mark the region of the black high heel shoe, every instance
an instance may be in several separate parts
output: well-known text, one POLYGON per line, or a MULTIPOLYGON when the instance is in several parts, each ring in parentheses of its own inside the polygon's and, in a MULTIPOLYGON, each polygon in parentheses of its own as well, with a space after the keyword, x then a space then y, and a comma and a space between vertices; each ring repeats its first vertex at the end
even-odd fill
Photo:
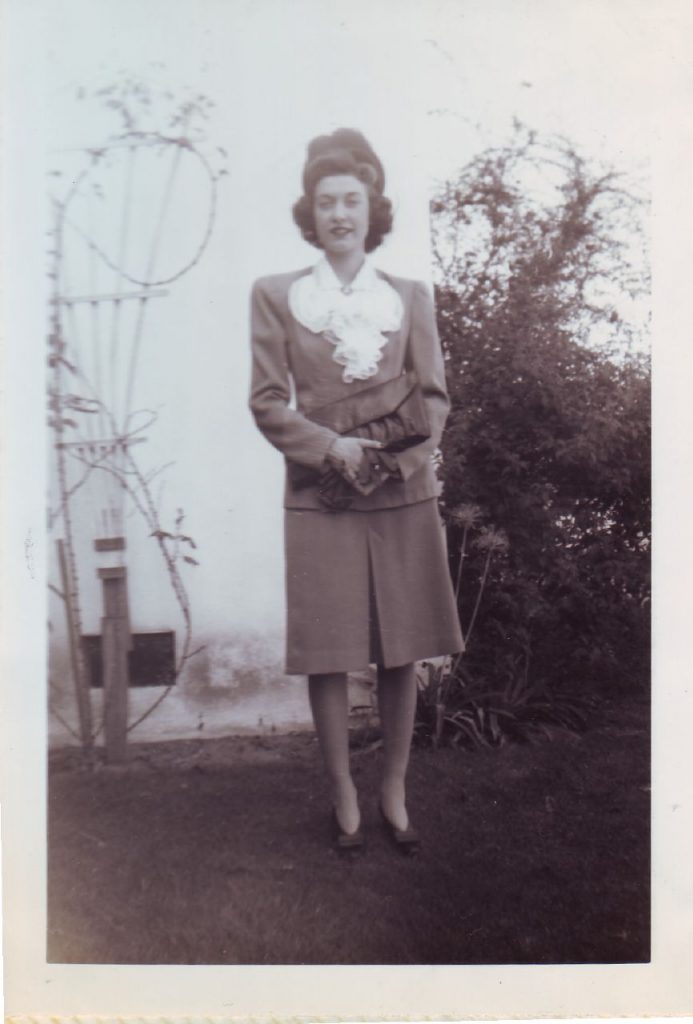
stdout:
POLYGON ((407 856, 415 856, 419 851, 421 845, 421 841, 418 833, 414 827, 409 822, 406 829, 400 829, 391 822, 386 815, 381 804, 379 804, 380 815, 386 830, 391 840, 397 849, 403 854, 407 856))
POLYGON ((355 855, 363 851, 365 847, 365 836, 360 826, 355 832, 346 832, 340 824, 335 810, 333 809, 331 818, 335 849, 341 854, 348 855, 355 855))

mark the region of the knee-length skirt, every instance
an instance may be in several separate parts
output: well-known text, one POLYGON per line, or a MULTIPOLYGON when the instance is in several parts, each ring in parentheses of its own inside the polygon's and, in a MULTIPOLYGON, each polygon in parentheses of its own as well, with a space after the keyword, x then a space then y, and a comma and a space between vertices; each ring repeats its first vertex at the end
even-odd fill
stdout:
POLYGON ((316 510, 285 509, 287 617, 287 645, 286 668, 288 675, 360 670, 373 663, 391 667, 462 650, 464 645, 448 567, 444 535, 435 498, 410 505, 366 511, 325 512, 316 510))

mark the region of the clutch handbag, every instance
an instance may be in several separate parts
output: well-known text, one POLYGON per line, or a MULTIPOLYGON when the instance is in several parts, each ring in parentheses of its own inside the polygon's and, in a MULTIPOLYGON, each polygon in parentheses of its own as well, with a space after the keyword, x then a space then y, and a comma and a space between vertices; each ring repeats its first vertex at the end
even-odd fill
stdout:
MULTIPOLYGON (((427 440, 430 436, 430 427, 421 387, 414 371, 410 370, 397 377, 357 391, 304 414, 308 420, 331 429, 340 435, 381 441, 385 452, 396 453, 427 440)), ((291 483, 296 490, 319 483, 323 476, 323 472, 289 461, 288 470, 291 483)))

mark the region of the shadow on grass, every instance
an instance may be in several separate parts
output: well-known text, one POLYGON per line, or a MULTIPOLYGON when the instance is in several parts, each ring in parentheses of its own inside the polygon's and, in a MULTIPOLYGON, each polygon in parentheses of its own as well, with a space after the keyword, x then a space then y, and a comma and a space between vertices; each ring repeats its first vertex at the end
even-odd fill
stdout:
POLYGON ((649 750, 647 705, 633 703, 605 708, 596 727, 579 737, 566 731, 533 746, 510 745, 496 751, 414 750, 410 772, 410 809, 425 842, 420 858, 408 861, 391 848, 377 821, 375 802, 382 756, 376 749, 355 754, 353 761, 368 837, 368 851, 355 862, 346 862, 330 849, 326 793, 314 737, 306 735, 133 745, 127 765, 85 771, 75 750, 52 754, 49 793, 48 962, 140 964, 485 964, 645 962, 649 957, 649 750))

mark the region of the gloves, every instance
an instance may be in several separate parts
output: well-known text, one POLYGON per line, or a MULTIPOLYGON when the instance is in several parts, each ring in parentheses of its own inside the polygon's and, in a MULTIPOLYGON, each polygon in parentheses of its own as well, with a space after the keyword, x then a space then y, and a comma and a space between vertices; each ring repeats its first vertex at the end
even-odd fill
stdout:
POLYGON ((372 493, 388 479, 402 479, 396 456, 374 448, 364 448, 360 465, 355 479, 349 482, 336 465, 331 464, 322 472, 318 489, 320 503, 330 511, 340 511, 348 509, 353 503, 357 493, 366 496, 372 493))

